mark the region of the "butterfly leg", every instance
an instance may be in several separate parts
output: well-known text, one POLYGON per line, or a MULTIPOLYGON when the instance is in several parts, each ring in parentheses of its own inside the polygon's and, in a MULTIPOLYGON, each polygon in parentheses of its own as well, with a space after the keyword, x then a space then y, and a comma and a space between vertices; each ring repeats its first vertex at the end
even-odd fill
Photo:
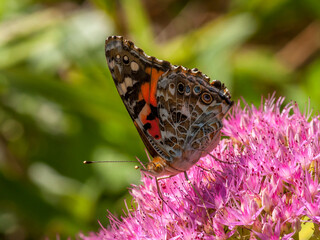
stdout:
POLYGON ((203 167, 199 165, 195 165, 198 167, 207 172, 210 172, 211 170, 212 169, 208 169, 203 167))
POLYGON ((160 180, 170 178, 176 175, 170 175, 168 176, 159 177, 156 179, 160 180))
POLYGON ((162 200, 161 207, 163 210, 163 203, 164 201, 160 190, 158 181, 164 179, 170 178, 174 176, 175 175, 171 175, 167 176, 161 177, 156 177, 156 181, 157 185, 158 194, 161 200, 162 200))
MULTIPOLYGON (((158 195, 161 200, 161 209, 163 209, 163 204, 164 202, 177 217, 181 218, 172 208, 164 199, 163 197, 160 189, 158 180, 165 179, 163 178, 159 178, 155 177, 157 189, 158 195)), ((166 176, 165 178, 167 178, 166 176)))
POLYGON ((157 188, 157 192, 159 197, 161 200, 161 208, 163 211, 163 204, 164 200, 161 192, 160 189, 158 180, 159 180, 156 176, 155 179, 157 188))
POLYGON ((185 170, 184 174, 187 181, 193 189, 196 194, 201 200, 205 209, 208 219, 209 222, 211 226, 213 225, 209 212, 205 204, 204 200, 197 190, 189 179, 186 171, 185 170))
POLYGON ((210 153, 208 152, 206 153, 209 155, 218 162, 222 163, 231 164, 238 164, 238 162, 229 162, 221 160, 210 153))

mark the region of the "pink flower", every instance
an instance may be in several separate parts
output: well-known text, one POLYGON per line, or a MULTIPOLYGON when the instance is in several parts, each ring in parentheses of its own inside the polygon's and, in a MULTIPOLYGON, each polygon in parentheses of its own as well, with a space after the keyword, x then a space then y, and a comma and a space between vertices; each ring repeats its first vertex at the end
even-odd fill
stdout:
POLYGON ((132 188, 131 193, 136 203, 136 209, 126 210, 127 215, 120 220, 110 213, 108 217, 111 224, 106 228, 102 227, 98 233, 91 233, 87 236, 80 234, 81 238, 86 240, 105 239, 227 239, 231 237, 248 236, 252 239, 291 239, 301 228, 301 223, 308 219, 319 226, 320 222, 320 190, 319 179, 320 143, 320 125, 319 116, 310 119, 309 115, 301 114, 297 105, 292 103, 282 108, 284 98, 275 99, 273 95, 257 108, 246 104, 243 110, 240 106, 240 102, 234 107, 228 119, 224 121, 223 133, 229 138, 223 138, 212 154, 224 162, 215 161, 209 154, 201 159, 198 163, 202 168, 195 166, 188 171, 188 175, 201 197, 192 188, 185 179, 183 174, 159 181, 161 192, 167 204, 162 204, 157 192, 155 180, 147 176, 142 176, 143 184, 132 188), (209 220, 207 212, 211 215, 209 220))

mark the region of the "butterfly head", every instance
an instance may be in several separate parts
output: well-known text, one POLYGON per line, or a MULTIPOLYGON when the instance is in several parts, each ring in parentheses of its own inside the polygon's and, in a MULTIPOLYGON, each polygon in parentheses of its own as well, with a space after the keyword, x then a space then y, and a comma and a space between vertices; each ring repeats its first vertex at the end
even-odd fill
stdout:
POLYGON ((149 162, 147 166, 147 169, 141 169, 141 171, 142 171, 149 175, 157 177, 159 176, 166 175, 164 174, 166 167, 166 161, 162 158, 158 156, 154 158, 153 157, 153 161, 149 162))
POLYGON ((176 169, 169 164, 171 163, 159 156, 155 156, 152 161, 148 163, 147 168, 146 170, 142 169, 140 170, 146 173, 146 174, 157 177, 166 176, 173 176, 183 171, 176 169))

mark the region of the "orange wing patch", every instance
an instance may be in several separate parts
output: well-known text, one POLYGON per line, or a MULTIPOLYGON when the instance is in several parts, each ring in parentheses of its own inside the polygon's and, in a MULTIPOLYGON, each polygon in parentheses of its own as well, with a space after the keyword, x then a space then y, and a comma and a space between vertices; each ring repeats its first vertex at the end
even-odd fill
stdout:
POLYGON ((155 108, 157 105, 156 97, 157 85, 160 76, 165 72, 154 68, 151 68, 149 67, 145 69, 146 73, 150 74, 151 80, 150 82, 145 82, 147 83, 142 84, 141 89, 142 95, 147 104, 152 104, 155 108))
POLYGON ((156 139, 160 139, 161 135, 159 125, 159 120, 156 116, 153 120, 147 119, 147 118, 150 113, 151 115, 151 110, 150 105, 151 105, 156 108, 157 104, 156 98, 157 84, 160 77, 164 72, 163 71, 148 67, 148 68, 145 69, 146 73, 150 74, 151 81, 145 83, 141 85, 141 96, 139 93, 139 99, 141 98, 145 100, 146 103, 142 110, 139 114, 139 118, 146 128, 149 134, 156 139))
POLYGON ((161 138, 161 135, 159 125, 159 118, 155 117, 155 118, 151 120, 147 119, 148 115, 152 113, 151 112, 150 105, 146 104, 145 105, 142 110, 139 114, 139 118, 142 123, 143 124, 144 124, 143 128, 145 128, 150 135, 157 140, 161 138))

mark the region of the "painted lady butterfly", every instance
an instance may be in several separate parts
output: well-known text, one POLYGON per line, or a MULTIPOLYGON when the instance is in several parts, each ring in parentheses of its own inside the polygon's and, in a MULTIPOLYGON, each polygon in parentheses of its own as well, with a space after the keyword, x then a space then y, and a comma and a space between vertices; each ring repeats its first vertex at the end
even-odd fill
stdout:
POLYGON ((171 176, 186 171, 196 163, 200 157, 209 153, 216 147, 220 140, 220 131, 223 127, 222 120, 233 105, 230 94, 220 81, 214 80, 210 83, 210 79, 197 69, 188 69, 184 67, 174 65, 147 55, 130 41, 126 40, 120 36, 110 36, 105 42, 105 53, 110 71, 118 91, 147 149, 154 159, 148 164, 146 172, 154 177, 171 176))

